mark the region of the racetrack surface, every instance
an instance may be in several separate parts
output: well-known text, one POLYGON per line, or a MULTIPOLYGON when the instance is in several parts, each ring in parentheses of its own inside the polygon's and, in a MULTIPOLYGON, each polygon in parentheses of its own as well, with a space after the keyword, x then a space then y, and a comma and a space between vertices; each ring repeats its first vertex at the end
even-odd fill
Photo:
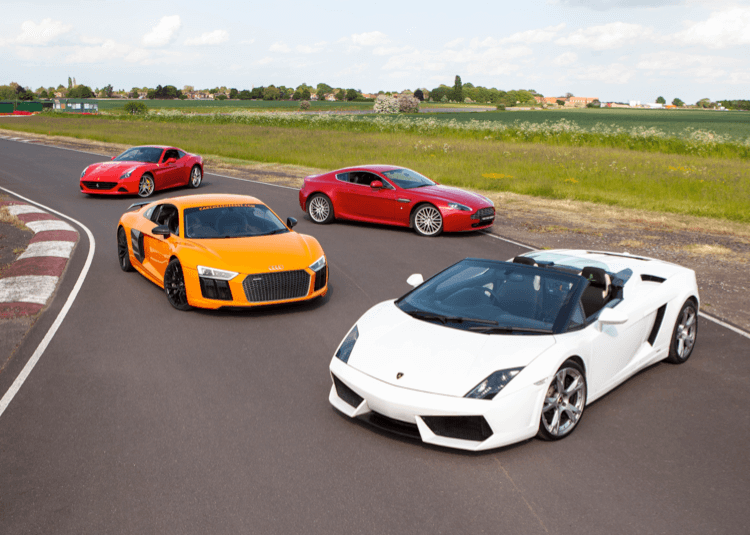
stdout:
MULTIPOLYGON (((574 435, 555 444, 534 440, 480 455, 425 446, 346 419, 328 405, 328 363, 335 348, 357 318, 372 305, 408 291, 405 279, 416 271, 428 276, 467 256, 507 259, 526 250, 479 234, 420 238, 408 230, 344 223, 317 227, 300 211, 295 190, 207 175, 199 192, 251 193, 265 201, 281 216, 298 218, 297 231, 314 235, 324 247, 330 263, 330 290, 323 302, 238 313, 173 311, 160 289, 136 273, 121 273, 116 258, 115 224, 133 198, 85 198, 77 189, 81 169, 102 158, 89 154, 0 140, 0 185, 76 219, 91 229, 97 244, 92 267, 77 298, 44 355, 0 419, 0 533, 161 533, 165 534, 284 533, 328 534, 387 533, 744 533, 750 482, 750 413, 744 408, 750 392, 750 340, 702 319, 698 342, 691 360, 683 366, 655 364, 589 407, 574 435)), ((83 232, 53 305, 42 315, 0 378, 1 397, 50 326, 82 268, 90 245, 83 232)), ((155 198, 186 194, 189 189, 158 193, 155 198)))

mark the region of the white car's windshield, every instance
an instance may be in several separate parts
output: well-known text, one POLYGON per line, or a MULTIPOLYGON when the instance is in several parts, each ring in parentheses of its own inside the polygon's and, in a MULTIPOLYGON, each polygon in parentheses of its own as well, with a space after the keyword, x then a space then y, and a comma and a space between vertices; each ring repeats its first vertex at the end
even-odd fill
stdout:
POLYGON ((267 206, 260 204, 227 204, 212 206, 191 208, 185 209, 186 238, 198 239, 249 237, 289 232, 287 228, 267 206))
POLYGON ((397 306, 405 312, 419 319, 440 323, 456 328, 480 332, 495 333, 527 334, 552 333, 563 327, 572 309, 572 299, 585 281, 580 276, 552 269, 539 268, 505 262, 474 259, 466 259, 438 274, 398 301, 397 306))

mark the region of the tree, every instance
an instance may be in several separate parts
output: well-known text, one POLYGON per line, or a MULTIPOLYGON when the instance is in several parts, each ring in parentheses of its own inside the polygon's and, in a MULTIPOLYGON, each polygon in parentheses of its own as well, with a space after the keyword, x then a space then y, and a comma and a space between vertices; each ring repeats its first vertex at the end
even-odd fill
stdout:
POLYGON ((71 77, 68 77, 68 84, 67 89, 70 90, 73 88, 73 84, 72 79, 71 77))
POLYGON ((229 98, 232 99, 237 99, 239 94, 238 90, 235 88, 231 88, 229 92, 229 98))
POLYGON ((254 99, 263 99, 264 91, 265 88, 262 86, 258 87, 256 87, 251 90, 251 98, 254 99))
POLYGON ((108 98, 112 98, 113 91, 113 87, 111 84, 107 84, 109 85, 104 86, 101 91, 104 95, 104 97, 108 98))
POLYGON ((137 99, 139 96, 140 89, 134 86, 128 94, 128 98, 137 99))
POLYGON ((227 99, 227 96, 224 94, 222 93, 215 96, 215 99, 218 100, 222 101, 227 99))
POLYGON ((241 100, 249 100, 253 97, 252 96, 250 91, 245 89, 239 92, 237 98, 241 100))
POLYGON ((49 94, 43 87, 39 93, 39 97, 43 99, 47 99, 49 98, 49 94))
POLYGON ((16 89, 9 85, 0 85, 0 100, 16 100, 16 89))
POLYGON ((78 98, 80 99, 95 98, 95 94, 93 92, 90 87, 82 84, 74 87, 68 91, 67 96, 69 98, 78 98))
POLYGON ((424 101, 424 94, 422 90, 421 89, 417 89, 414 93, 414 97, 417 98, 420 102, 424 101))
POLYGON ((331 93, 335 90, 329 85, 324 83, 319 83, 317 86, 317 94, 319 98, 319 100, 324 100, 325 95, 329 93, 331 93))
POLYGON ((681 107, 685 105, 685 104, 681 99, 677 98, 675 98, 674 100, 673 98, 672 104, 675 106, 681 107))
POLYGON ((704 98, 699 100, 696 104, 697 107, 706 108, 712 107, 711 106, 711 100, 708 98, 704 98))
POLYGON ((656 100, 655 102, 659 104, 666 104, 666 101, 664 97, 663 96, 659 96, 656 100))
POLYGON ((273 85, 264 88, 263 95, 263 100, 278 100, 280 95, 280 90, 273 85))
POLYGON ((560 105, 558 106, 563 106, 565 105, 565 101, 563 100, 558 99, 557 101, 556 99, 556 104, 560 105))
POLYGON ((345 97, 347 101, 352 101, 356 99, 360 94, 357 90, 353 89, 347 89, 345 97))
POLYGON ((346 94, 343 89, 340 89, 335 95, 336 100, 341 101, 345 100, 346 96, 346 94))
POLYGON ((462 84, 460 76, 456 75, 453 90, 450 99, 459 102, 463 102, 464 100, 462 84))
POLYGON ((568 92, 565 94, 566 98, 570 98, 574 96, 571 92, 568 92))
POLYGON ((433 89, 430 93, 431 98, 435 101, 442 101, 443 97, 448 95, 451 90, 450 88, 444 85, 440 85, 439 87, 433 89))
POLYGON ((600 108, 601 106, 601 102, 597 99, 587 104, 586 107, 591 108, 600 108))
POLYGON ((152 99, 156 98, 156 90, 152 89, 148 89, 147 93, 147 97, 148 99, 152 99))

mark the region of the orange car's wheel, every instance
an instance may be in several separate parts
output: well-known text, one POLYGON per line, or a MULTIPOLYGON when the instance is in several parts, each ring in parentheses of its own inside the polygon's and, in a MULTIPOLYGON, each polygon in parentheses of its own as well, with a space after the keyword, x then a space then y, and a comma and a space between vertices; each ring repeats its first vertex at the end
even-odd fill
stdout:
POLYGON ((165 271, 164 280, 164 290, 170 304, 175 308, 182 311, 187 310, 191 308, 187 300, 185 283, 180 261, 174 258, 169 263, 165 271))
POLYGON ((133 271, 133 267, 130 261, 128 245, 126 232, 123 227, 119 227, 117 234, 118 258, 120 267, 123 271, 128 272, 133 271))

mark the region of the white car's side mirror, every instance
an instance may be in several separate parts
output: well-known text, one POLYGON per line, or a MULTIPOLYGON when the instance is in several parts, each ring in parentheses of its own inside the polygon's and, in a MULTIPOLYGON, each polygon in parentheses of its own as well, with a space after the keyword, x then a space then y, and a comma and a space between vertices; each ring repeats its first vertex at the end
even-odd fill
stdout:
POLYGON ((412 275, 408 277, 406 283, 413 287, 416 287, 420 285, 424 282, 423 276, 420 274, 412 274, 412 275))
POLYGON ((603 325, 618 325, 626 323, 628 319, 627 315, 622 311, 611 308, 604 308, 601 312, 598 319, 600 331, 603 325))

